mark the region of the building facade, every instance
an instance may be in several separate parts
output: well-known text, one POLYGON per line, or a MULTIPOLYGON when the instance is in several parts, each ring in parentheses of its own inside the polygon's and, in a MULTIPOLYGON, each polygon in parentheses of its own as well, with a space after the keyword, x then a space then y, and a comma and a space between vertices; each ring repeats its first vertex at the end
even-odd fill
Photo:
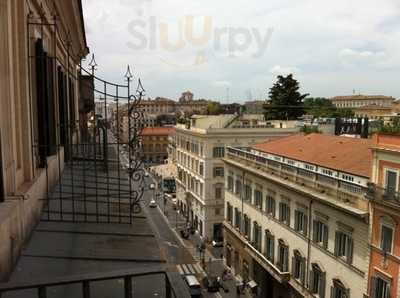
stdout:
POLYGON ((371 105, 374 105, 386 107, 391 107, 395 99, 395 98, 387 96, 379 95, 352 95, 350 96, 337 96, 330 99, 335 107, 340 108, 346 108, 353 109, 371 105))
POLYGON ((400 199, 399 191, 400 163, 400 136, 378 134, 374 135, 372 148, 373 156, 373 163, 370 187, 366 197, 370 199, 371 205, 371 230, 369 279, 368 295, 372 298, 400 297, 400 290, 399 286, 400 276, 400 199))
POLYGON ((225 244, 225 262, 235 275, 246 281, 254 280, 260 290, 260 297, 301 297, 338 298, 363 297, 367 290, 368 261, 369 257, 368 234, 368 201, 364 196, 369 178, 371 164, 370 141, 366 140, 318 134, 313 134, 306 136, 300 134, 245 148, 237 147, 227 147, 227 154, 224 159, 226 176, 224 238, 225 244))
POLYGON ((230 145, 243 146, 256 143, 266 139, 273 139, 286 136, 297 132, 297 128, 239 128, 234 128, 242 117, 235 115, 220 115, 218 116, 196 116, 192 117, 190 125, 177 125, 175 136, 169 149, 172 157, 176 162, 178 173, 177 182, 177 194, 178 204, 183 213, 187 216, 188 220, 201 236, 209 240, 221 238, 224 207, 224 191, 225 171, 222 159, 225 155, 226 147, 230 145))
POLYGON ((39 219, 44 196, 63 166, 67 145, 79 139, 85 131, 85 127, 79 127, 80 121, 94 105, 94 98, 85 102, 78 102, 78 94, 83 90, 79 80, 84 78, 78 74, 79 61, 88 54, 85 35, 81 3, 79 0, 65 1, 1 0, 0 6, 0 89, 2 93, 0 101, 0 211, 2 215, 0 229, 1 238, 0 255, 0 278, 5 279, 19 255, 22 245, 39 219), (71 133, 66 133, 66 126, 72 128, 71 133), (67 38, 70 45, 67 49, 67 38))
POLYGON ((259 100, 255 100, 253 101, 248 101, 244 103, 245 111, 245 113, 252 114, 258 114, 262 111, 264 110, 264 106, 266 102, 267 101, 259 100))
POLYGON ((170 136, 175 133, 175 129, 171 127, 148 127, 143 129, 141 135, 142 141, 143 157, 146 163, 153 164, 162 164, 166 162, 168 158, 168 153, 167 149, 170 136))

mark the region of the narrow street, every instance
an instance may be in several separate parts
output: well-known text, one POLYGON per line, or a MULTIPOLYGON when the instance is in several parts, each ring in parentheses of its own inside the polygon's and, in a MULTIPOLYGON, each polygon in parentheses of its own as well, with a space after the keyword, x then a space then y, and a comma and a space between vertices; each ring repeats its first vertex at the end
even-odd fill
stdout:
MULTIPOLYGON (((202 268, 200 256, 197 247, 200 242, 200 238, 197 234, 191 235, 189 239, 184 239, 179 236, 179 232, 186 224, 186 219, 174 209, 170 201, 166 201, 166 205, 164 210, 164 200, 161 199, 157 200, 158 207, 154 208, 149 207, 149 203, 153 195, 153 191, 150 190, 146 192, 143 201, 144 212, 148 217, 149 221, 156 235, 159 239, 162 251, 164 252, 170 269, 181 273, 181 275, 190 274, 194 274, 200 281, 208 274, 214 276, 220 276, 225 268, 221 258, 222 248, 207 247, 205 254, 205 269, 202 268)), ((235 281, 233 279, 224 282, 223 286, 229 291, 225 292, 222 288, 219 292, 214 293, 210 293, 203 289, 203 297, 246 297, 236 295, 235 281)), ((153 183, 153 178, 148 177, 148 184, 153 183)))

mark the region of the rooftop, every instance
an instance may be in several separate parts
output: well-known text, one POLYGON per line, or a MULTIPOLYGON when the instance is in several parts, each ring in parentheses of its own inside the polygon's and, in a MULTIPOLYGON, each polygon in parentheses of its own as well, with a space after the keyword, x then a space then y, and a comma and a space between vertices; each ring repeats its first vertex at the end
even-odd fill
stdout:
POLYGON ((378 133, 380 134, 375 134, 372 139, 373 141, 373 147, 379 149, 385 150, 396 151, 400 154, 400 135, 388 134, 378 133))
POLYGON ((380 100, 386 100, 391 99, 389 100, 394 100, 396 99, 390 96, 378 95, 351 95, 349 96, 339 96, 333 97, 330 99, 335 101, 342 100, 369 100, 373 99, 380 100))
POLYGON ((143 128, 141 135, 150 136, 155 135, 153 136, 163 135, 167 135, 171 134, 175 132, 175 128, 171 127, 145 127, 147 128, 143 128))
POLYGON ((322 166, 328 168, 353 174, 365 177, 370 177, 370 173, 372 162, 372 155, 370 149, 372 142, 370 139, 362 139, 342 137, 323 134, 311 134, 307 135, 297 134, 288 137, 274 140, 254 145, 253 148, 264 152, 281 156, 300 161, 322 166))

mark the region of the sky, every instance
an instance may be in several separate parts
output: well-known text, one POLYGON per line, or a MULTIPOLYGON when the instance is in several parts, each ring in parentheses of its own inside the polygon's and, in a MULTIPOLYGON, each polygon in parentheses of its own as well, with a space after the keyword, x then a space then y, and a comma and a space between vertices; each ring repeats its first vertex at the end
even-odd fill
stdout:
POLYGON ((176 99, 186 90, 192 91, 195 97, 230 102, 239 102, 267 98, 269 89, 276 80, 276 76, 292 73, 300 83, 302 93, 308 93, 314 97, 330 97, 338 95, 365 94, 381 94, 400 98, 400 0, 394 0, 257 0, 204 0, 200 1, 182 0, 82 0, 88 46, 98 65, 97 74, 102 78, 116 82, 123 82, 123 76, 129 63, 136 80, 140 76, 147 95, 152 98, 159 96, 176 99))

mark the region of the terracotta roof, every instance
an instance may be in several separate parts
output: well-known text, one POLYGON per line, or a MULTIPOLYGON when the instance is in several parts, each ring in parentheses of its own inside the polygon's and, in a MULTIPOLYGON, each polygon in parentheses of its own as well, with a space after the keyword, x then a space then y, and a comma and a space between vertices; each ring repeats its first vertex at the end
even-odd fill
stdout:
POLYGON ((174 127, 147 127, 142 129, 141 135, 158 135, 156 136, 163 135, 168 135, 176 132, 174 127))
POLYGON ((339 96, 333 97, 330 99, 334 101, 343 100, 369 100, 373 99, 378 100, 387 100, 389 99, 394 100, 396 99, 390 96, 378 95, 351 95, 349 96, 339 96))
POLYGON ((252 146, 252 148, 265 152, 282 156, 296 160, 322 166, 328 168, 365 177, 370 177, 372 162, 372 154, 370 148, 373 142, 369 139, 361 139, 336 136, 324 134, 311 134, 307 135, 299 134, 270 141, 252 146))

